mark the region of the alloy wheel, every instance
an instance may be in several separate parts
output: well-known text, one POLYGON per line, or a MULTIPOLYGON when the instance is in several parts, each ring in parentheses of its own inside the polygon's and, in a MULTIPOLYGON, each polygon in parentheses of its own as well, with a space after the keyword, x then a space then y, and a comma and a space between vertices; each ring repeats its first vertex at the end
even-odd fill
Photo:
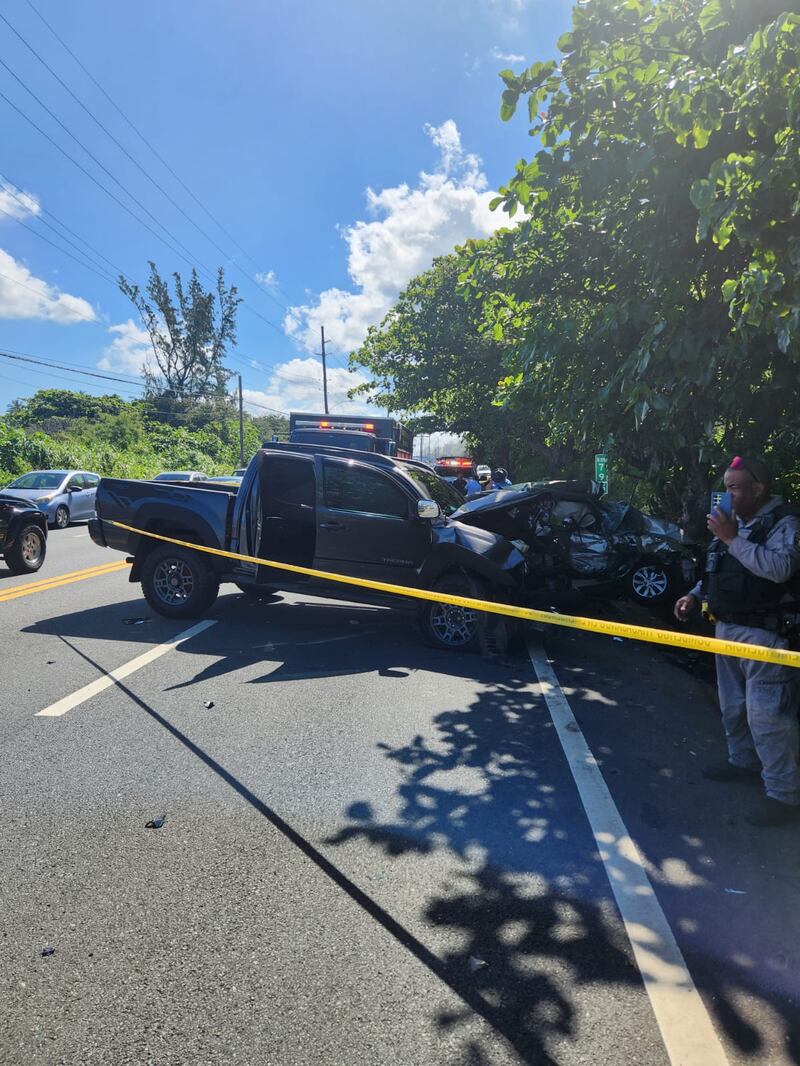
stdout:
POLYGON ((431 610, 429 624, 432 631, 440 643, 454 647, 460 647, 470 643, 474 638, 478 622, 477 612, 472 610, 449 604, 435 604, 431 610))
POLYGON ((26 564, 32 567, 36 566, 41 560, 42 556, 43 542, 41 535, 37 531, 29 530, 22 538, 20 545, 21 553, 22 557, 26 564))
POLYGON ((651 566, 643 566, 636 570, 632 577, 632 587, 636 595, 643 599, 657 599, 666 593, 668 585, 668 575, 663 569, 651 566))
POLYGON ((166 604, 173 606, 183 604, 190 598, 195 587, 195 576, 193 570, 182 558, 166 558, 159 562, 154 571, 153 578, 153 588, 160 599, 166 604))

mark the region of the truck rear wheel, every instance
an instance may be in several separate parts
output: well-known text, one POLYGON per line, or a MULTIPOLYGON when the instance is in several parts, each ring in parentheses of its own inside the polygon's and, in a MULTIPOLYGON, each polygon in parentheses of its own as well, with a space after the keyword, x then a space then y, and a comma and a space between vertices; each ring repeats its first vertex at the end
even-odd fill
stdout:
POLYGON ((141 572, 142 589, 147 602, 158 613, 166 617, 179 619, 199 616, 213 604, 219 592, 219 582, 214 572, 199 553, 176 546, 162 545, 152 550, 145 560, 141 572))

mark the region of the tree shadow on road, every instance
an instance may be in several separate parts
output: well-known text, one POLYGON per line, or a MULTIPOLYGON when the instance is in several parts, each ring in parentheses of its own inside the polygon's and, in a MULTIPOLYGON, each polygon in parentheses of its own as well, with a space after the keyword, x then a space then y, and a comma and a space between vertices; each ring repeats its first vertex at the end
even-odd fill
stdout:
MULTIPOLYGON (((457 885, 427 900, 424 917, 449 946, 438 952, 455 971, 469 972, 470 958, 486 962, 471 976, 483 998, 495 1005, 497 1025, 524 1062, 554 1065, 565 1055, 571 1061, 574 1041, 584 1041, 595 1061, 623 1061, 624 1044, 614 1051, 615 1032, 627 1033, 638 1011, 642 1034, 653 1034, 640 1062, 666 1062, 627 938, 615 910, 606 875, 542 701, 533 696, 529 678, 522 669, 518 677, 489 680, 470 707, 439 713, 430 737, 415 736, 404 746, 380 745, 387 759, 399 768, 398 814, 390 820, 376 818, 366 799, 350 804, 347 825, 325 843, 343 847, 364 840, 393 860, 411 854, 429 855, 437 850, 452 854, 458 863, 457 885), (602 1012, 606 1036, 590 1024, 602 1012)), ((704 992, 715 1021, 741 1053, 763 1062, 768 1038, 759 1029, 747 1000, 771 1007, 788 1061, 800 1062, 800 1024, 795 1004, 785 997, 770 994, 742 967, 720 968, 712 958, 690 957, 693 976, 704 992)), ((469 1011, 440 1014, 438 1024, 450 1033, 468 1020, 469 1011)), ((489 1063, 492 1055, 466 1037, 465 1062, 489 1063)))
MULTIPOLYGON (((495 1025, 525 1063, 556 1064, 559 1046, 584 1038, 593 1052, 603 1046, 596 1033, 588 1034, 580 1005, 585 989, 610 986, 647 1025, 647 1009, 628 942, 615 915, 610 889, 556 740, 546 708, 533 692, 524 662, 500 681, 488 672, 479 696, 468 708, 441 712, 434 720, 435 734, 428 739, 418 735, 403 747, 381 746, 386 758, 400 767, 399 814, 393 821, 377 821, 368 802, 359 800, 347 809, 349 824, 325 843, 339 847, 364 839, 389 858, 445 850, 456 857, 454 883, 426 904, 424 919, 443 943, 438 952, 453 972, 461 973, 495 1009, 495 1025)), ((464 1061, 481 1063, 493 1061, 490 1048, 465 1035, 464 1061)), ((437 1020, 442 1030, 452 1033, 469 1020, 469 1010, 441 1013, 437 1020)))

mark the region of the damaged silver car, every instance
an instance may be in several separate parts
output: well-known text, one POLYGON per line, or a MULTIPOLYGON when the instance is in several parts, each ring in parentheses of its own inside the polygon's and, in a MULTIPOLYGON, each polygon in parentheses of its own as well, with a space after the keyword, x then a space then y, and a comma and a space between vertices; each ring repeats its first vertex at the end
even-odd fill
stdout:
POLYGON ((527 558, 529 589, 579 587, 611 582, 617 591, 649 606, 669 600, 694 581, 697 564, 692 548, 684 543, 678 525, 643 513, 627 503, 602 499, 602 487, 595 482, 552 481, 528 483, 490 493, 466 502, 453 516, 457 521, 500 534, 513 542, 527 558))

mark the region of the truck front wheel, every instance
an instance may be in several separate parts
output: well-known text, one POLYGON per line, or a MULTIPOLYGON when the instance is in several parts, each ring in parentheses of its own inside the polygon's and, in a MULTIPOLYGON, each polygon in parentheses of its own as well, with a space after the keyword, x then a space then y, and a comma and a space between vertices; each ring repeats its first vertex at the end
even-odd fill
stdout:
MULTIPOLYGON (((481 619, 478 612, 467 608, 428 601, 423 604, 420 619, 424 635, 429 643, 441 649, 457 651, 473 651, 479 648, 481 619)), ((433 586, 433 591, 464 597, 485 598, 485 589, 482 583, 464 574, 453 573, 440 578, 433 586)))
POLYGON ((164 545, 156 548, 148 555, 141 569, 141 580, 143 592, 147 601, 156 612, 166 617, 179 619, 197 617, 210 607, 218 595, 219 583, 215 574, 199 553, 183 548, 164 545))

